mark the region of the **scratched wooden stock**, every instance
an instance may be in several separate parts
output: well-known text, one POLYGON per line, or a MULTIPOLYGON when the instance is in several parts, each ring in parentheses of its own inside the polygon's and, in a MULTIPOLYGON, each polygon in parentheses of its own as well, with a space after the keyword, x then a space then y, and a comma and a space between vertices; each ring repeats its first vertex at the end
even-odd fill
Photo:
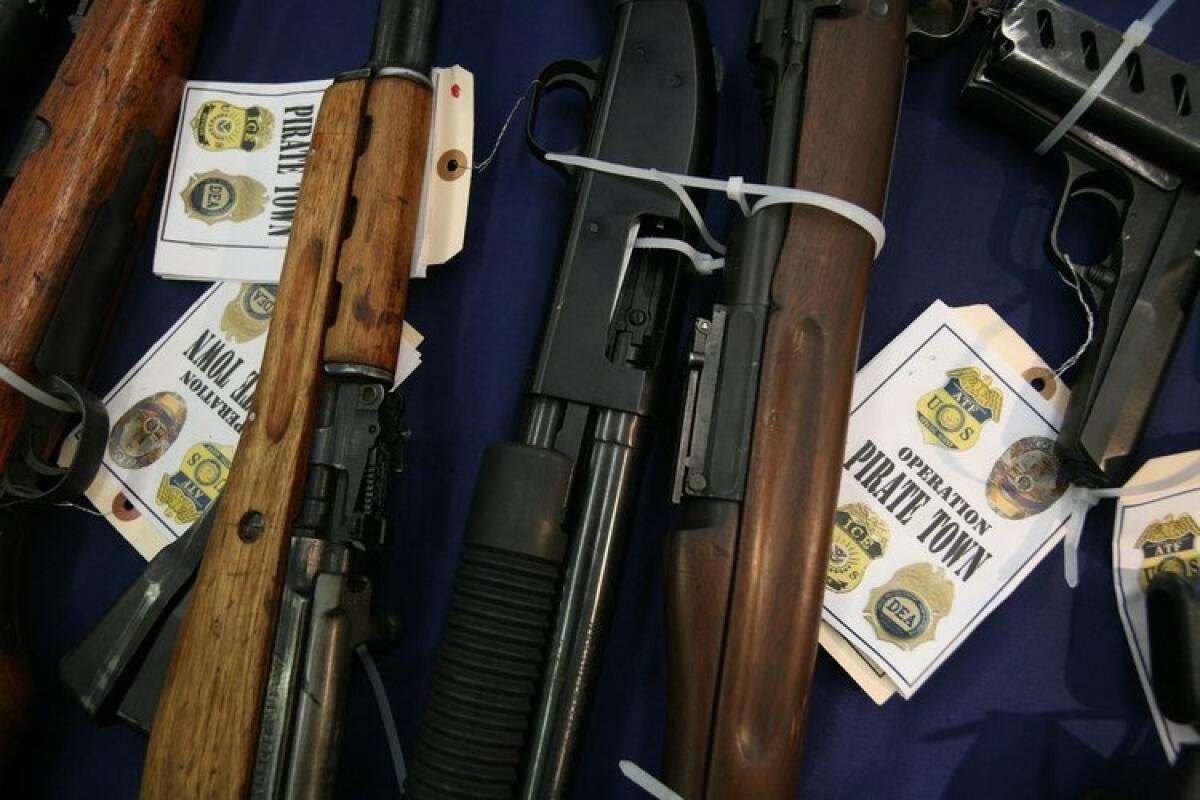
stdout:
MULTIPOLYGON (((25 160, 0 208, 0 295, 5 307, 0 319, 0 362, 27 379, 34 379, 32 363, 43 334, 95 212, 113 190, 138 131, 147 130, 168 148, 183 84, 201 28, 205 4, 202 0, 155 0, 148 2, 97 0, 36 112, 48 125, 48 138, 42 148, 25 160)), ((0 756, 9 750, 28 691, 28 675, 20 654, 0 648, 0 756)), ((25 410, 25 396, 0 382, 0 464, 6 463, 25 410)), ((144 219, 153 190, 146 192, 138 218, 144 219)))
MULTIPOLYGON (((772 299, 754 427, 746 497, 734 545, 729 517, 713 519, 691 554, 676 554, 676 569, 686 576, 701 575, 706 598, 674 598, 676 612, 727 617, 720 656, 699 652, 687 678, 695 682, 694 702, 715 692, 714 713, 673 714, 680 728, 667 731, 667 765, 684 779, 675 784, 688 798, 787 797, 794 793, 817 642, 826 570, 864 307, 873 255, 873 239, 854 224, 822 210, 797 205, 792 212, 787 237, 772 281, 772 299), (711 587, 720 586, 735 564, 727 605, 711 587)), ((805 109, 797 153, 795 186, 839 196, 882 216, 903 80, 905 3, 852 0, 836 15, 818 17, 812 35, 805 109)), ((710 621, 696 617, 692 641, 721 640, 710 621)), ((674 696, 689 698, 686 688, 674 696)))
POLYGON ((249 788, 283 582, 290 525, 302 490, 323 362, 349 362, 393 370, 399 345, 429 128, 431 97, 427 89, 403 78, 335 82, 325 94, 313 140, 313 154, 304 177, 250 422, 245 427, 169 670, 152 730, 142 789, 143 798, 244 797, 249 788), (255 512, 261 516, 261 534, 251 542, 239 535, 240 522, 255 512))

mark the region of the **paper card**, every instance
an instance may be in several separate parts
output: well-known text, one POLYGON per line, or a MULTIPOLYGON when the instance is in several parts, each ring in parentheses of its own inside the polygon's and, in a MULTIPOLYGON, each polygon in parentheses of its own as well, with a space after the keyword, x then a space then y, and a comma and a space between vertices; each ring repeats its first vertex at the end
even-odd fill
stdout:
POLYGON ((433 71, 434 93, 433 119, 419 215, 417 243, 411 273, 414 278, 425 277, 428 266, 444 263, 461 251, 464 240, 472 176, 474 119, 474 75, 469 71, 458 65, 433 71))
POLYGON ((1200 743, 1200 733, 1190 726, 1174 723, 1164 717, 1154 695, 1151 683, 1149 636, 1144 589, 1158 571, 1168 569, 1196 578, 1200 571, 1200 450, 1156 459, 1146 463, 1127 483, 1136 486, 1187 471, 1192 475, 1172 488, 1147 493, 1120 496, 1116 505, 1113 546, 1113 577, 1118 609, 1134 661, 1157 730, 1168 759, 1174 763, 1183 746, 1200 743))
MULTIPOLYGON (((154 273, 164 278, 179 279, 278 283, 321 100, 330 80, 285 84, 189 82, 185 88, 159 228, 154 273)), ((418 220, 418 236, 410 271, 412 277, 425 277, 427 265, 444 263, 462 249, 470 190, 473 151, 474 75, 461 67, 433 70, 434 102, 428 159, 418 220)))
POLYGON ((824 607, 824 621, 893 682, 903 697, 910 697, 1061 538, 1069 504, 1060 500, 1070 489, 1063 469, 1051 451, 1068 393, 995 314, 975 307, 961 314, 937 302, 859 372, 855 387, 824 607), (1030 364, 1049 377, 1054 401, 1042 396, 1022 374, 1021 364, 1030 364))
POLYGON ((156 274, 169 278, 277 283, 288 240, 311 140, 324 91, 331 80, 284 84, 247 84, 192 81, 185 88, 160 222, 154 268, 156 274))
MULTIPOLYGON (((99 474, 85 495, 147 560, 183 533, 208 507, 224 486, 254 392, 276 297, 273 285, 226 282, 213 285, 157 342, 104 399, 112 426, 99 474)), ((406 323, 402 338, 397 384, 421 363, 416 348, 423 337, 406 323)))

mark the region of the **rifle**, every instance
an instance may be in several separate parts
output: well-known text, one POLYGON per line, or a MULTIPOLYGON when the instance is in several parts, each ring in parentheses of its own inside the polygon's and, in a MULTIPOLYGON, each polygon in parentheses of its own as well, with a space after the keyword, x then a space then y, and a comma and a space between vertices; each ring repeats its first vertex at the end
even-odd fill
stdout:
MULTIPOLYGON (((491 445, 485 452, 469 515, 458 575, 406 787, 408 797, 555 797, 567 794, 591 689, 597 674, 645 450, 676 338, 684 280, 678 254, 630 248, 637 229, 681 233, 687 218, 680 200, 664 188, 594 172, 567 172, 574 180, 575 202, 518 442, 491 445)), ((584 154, 615 163, 693 173, 705 168, 715 85, 714 68, 701 6, 692 0, 627 0, 614 4, 616 30, 606 61, 557 61, 544 69, 527 120, 527 138, 536 152, 546 154, 536 137, 537 112, 543 93, 570 87, 585 93, 593 106, 584 154)))
MULTIPOLYGON (((667 560, 668 714, 664 776, 667 784, 688 798, 781 797, 794 793, 809 689, 812 680, 833 519, 873 247, 867 232, 825 211, 797 205, 792 211, 764 208, 739 224, 732 237, 720 298, 709 319, 697 320, 675 483, 675 498, 686 506, 685 528, 670 533, 667 560)), ((763 0, 758 9, 752 49, 770 112, 767 182, 828 193, 882 215, 904 76, 904 3, 763 0)))
POLYGON ((305 173, 254 403, 218 508, 202 521, 209 537, 154 716, 142 786, 143 797, 327 796, 331 793, 340 739, 339 707, 346 688, 351 649, 368 635, 371 583, 363 572, 387 536, 382 502, 402 436, 400 396, 391 389, 400 340, 431 119, 430 63, 437 7, 435 0, 385 0, 380 5, 372 57, 364 68, 340 76, 326 92, 313 137, 312 157, 305 173))
MULTIPOLYGON (((1123 485, 1136 465, 1133 456, 1186 324, 1200 281, 1200 115, 1193 113, 1191 92, 1200 86, 1200 69, 1144 44, 1131 53, 1119 73, 1055 148, 1066 165, 1066 181, 1047 244, 1052 258, 1067 279, 1081 280, 1096 313, 1096 334, 1074 377, 1071 398, 1058 439, 1061 456, 1075 483, 1092 486, 1123 485), (1071 205, 1083 197, 1108 206, 1120 223, 1110 251, 1095 264, 1073 265, 1059 240, 1060 224, 1071 205)), ((1022 0, 1006 10, 961 92, 963 101, 1035 141, 1043 137, 1086 89, 1120 42, 1122 34, 1052 0, 1022 0)))
MULTIPOLYGON (((0 363, 57 398, 66 412, 40 405, 28 408, 26 398, 6 382, 0 384, 0 464, 5 468, 0 495, 5 501, 67 496, 82 490, 95 474, 108 432, 103 406, 84 389, 92 349, 101 337, 112 302, 148 204, 157 157, 172 128, 182 86, 200 30, 204 4, 180 0, 134 3, 110 1, 96 5, 53 81, 19 145, 20 169, 0 208, 0 293, 7 307, 0 325, 0 363), (65 424, 81 419, 84 445, 68 468, 59 468, 49 457, 65 424)), ((0 642, 0 675, 25 675, 13 599, 7 596, 1 604, 6 618, 0 642)), ((0 534, 5 593, 14 592, 20 531, 7 519, 0 534)), ((20 707, 18 689, 28 681, 17 678, 0 682, 0 729, 12 730, 20 707)), ((20 9, 9 21, 15 25, 30 21, 31 9, 20 9)))

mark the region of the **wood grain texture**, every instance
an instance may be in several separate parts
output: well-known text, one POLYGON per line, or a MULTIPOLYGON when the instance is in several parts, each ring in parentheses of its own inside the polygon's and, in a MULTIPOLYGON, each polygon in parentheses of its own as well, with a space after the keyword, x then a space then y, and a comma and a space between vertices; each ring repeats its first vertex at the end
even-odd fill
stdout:
POLYGON ((366 364, 390 371, 395 368, 401 337, 431 120, 432 95, 426 87, 402 78, 384 78, 373 82, 367 106, 374 134, 367 143, 355 177, 353 193, 357 199, 353 228, 343 247, 337 278, 341 286, 341 300, 337 318, 326 339, 327 361, 366 364))
MULTIPOLYGON (((872 239, 854 224, 819 209, 796 206, 772 285, 773 310, 768 328, 717 709, 706 797, 790 797, 795 790, 808 693, 815 659, 826 568, 863 313, 873 253, 872 239)), ((854 0, 834 16, 817 18, 812 37, 805 112, 798 149, 795 186, 836 195, 882 215, 903 81, 905 3, 894 0, 854 0)))
POLYGON ((684 798, 703 798, 713 720, 713 710, 721 664, 721 648, 725 629, 738 533, 740 503, 733 501, 692 499, 688 507, 688 528, 672 532, 668 540, 665 584, 666 588, 667 722, 668 740, 664 751, 663 781, 684 798))
POLYGON ((302 184, 295 222, 290 238, 252 415, 243 433, 168 672, 152 729, 142 787, 143 798, 244 798, 249 788, 293 516, 303 483, 320 378, 327 319, 331 317, 345 214, 350 194, 369 83, 360 80, 334 83, 326 93, 313 138, 313 153, 302 184), (239 521, 252 510, 263 515, 263 533, 251 543, 239 538, 239 521))
MULTIPOLYGON (((184 80, 201 28, 205 4, 200 0, 97 0, 37 112, 50 126, 50 137, 44 147, 26 160, 0 209, 0 297, 4 297, 5 313, 0 320, 0 361, 30 379, 32 359, 93 216, 114 185, 138 130, 150 130, 168 149, 184 80)), ((0 464, 6 460, 25 405, 24 396, 0 383, 0 464)))

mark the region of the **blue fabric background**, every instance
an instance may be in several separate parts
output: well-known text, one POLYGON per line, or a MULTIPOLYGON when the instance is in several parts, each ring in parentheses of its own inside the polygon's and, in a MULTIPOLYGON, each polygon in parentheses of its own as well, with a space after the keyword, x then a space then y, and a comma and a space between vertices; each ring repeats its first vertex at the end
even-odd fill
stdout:
MULTIPOLYGON (((819 655, 798 797, 1079 797, 1100 786, 1130 798, 1156 795, 1167 769, 1119 624, 1109 572, 1112 505, 1096 508, 1083 539, 1080 588, 1065 587, 1060 553, 1052 554, 913 699, 876 707, 827 656, 819 655)), ((406 748, 412 745, 479 460, 484 444, 511 436, 571 203, 565 182, 529 154, 515 125, 491 169, 476 178, 465 252, 412 289, 409 318, 425 335, 424 364, 407 385, 411 437, 404 473, 393 485, 389 511, 397 532, 378 599, 403 614, 408 630, 398 649, 377 656, 406 748)), ((861 343, 864 362, 936 298, 953 305, 989 303, 1053 365, 1074 352, 1085 330, 1074 294, 1058 280, 1045 254, 1044 240, 1060 188, 1059 166, 956 108, 956 97, 978 46, 977 41, 909 71, 887 213, 888 243, 876 266, 861 343)), ((103 522, 72 509, 47 509, 36 514, 21 591, 38 692, 36 717, 10 797, 135 797, 144 753, 144 738, 122 727, 94 728, 57 684, 54 667, 141 569, 139 557, 103 522)), ((638 797, 615 767, 625 757, 657 772, 664 733, 664 663, 661 572, 664 532, 671 523, 667 469, 675 421, 664 420, 644 480, 602 677, 596 694, 575 789, 580 798, 638 797)), ((477 80, 477 153, 487 152, 509 108, 544 63, 561 56, 590 57, 604 53, 610 30, 609 4, 595 0, 444 0, 436 62, 470 67, 477 80)), ((375 2, 215 0, 193 76, 200 79, 268 82, 322 78, 361 64, 369 49, 375 2)), ((759 100, 745 57, 754 1, 710 0, 706 9, 725 70, 717 123, 714 174, 759 177, 763 155, 759 100)), ((103 394, 202 291, 200 285, 164 282, 151 276, 151 246, 142 246, 93 387, 103 394)), ((1145 457, 1200 447, 1195 395, 1200 391, 1200 333, 1193 319, 1145 435, 1145 457)), ((396 797, 380 723, 361 671, 355 671, 340 780, 345 797, 396 797)), ((1184 0, 1150 40, 1189 61, 1200 56, 1200 6, 1184 0)), ((1080 0, 1075 5, 1122 29, 1146 2, 1080 0)), ((730 221, 729 205, 712 202, 708 218, 723 233, 730 221)), ((562 145, 572 141, 565 116, 557 122, 562 145)), ((711 289, 697 287, 692 304, 701 307, 711 289)))

